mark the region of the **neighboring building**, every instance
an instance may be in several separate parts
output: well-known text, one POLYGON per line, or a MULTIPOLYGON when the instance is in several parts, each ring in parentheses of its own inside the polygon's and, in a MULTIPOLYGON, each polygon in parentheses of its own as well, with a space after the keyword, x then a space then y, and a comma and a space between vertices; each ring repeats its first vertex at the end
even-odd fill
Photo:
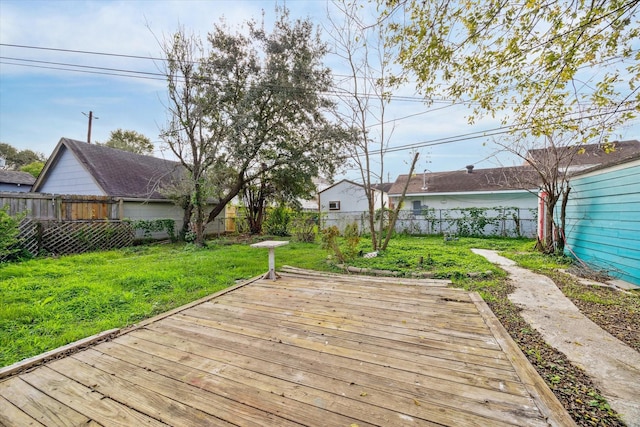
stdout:
MULTIPOLYGON (((535 236, 537 224, 538 189, 536 185, 530 184, 536 182, 535 174, 530 168, 520 167, 477 169, 468 165, 465 171, 429 172, 414 175, 410 178, 402 209, 396 227, 396 231, 405 231, 413 234, 460 233, 467 232, 485 234, 535 236), (470 225, 473 229, 461 229, 468 226, 475 214, 475 223, 470 225), (482 217, 478 217, 479 211, 471 212, 474 208, 482 209, 482 217), (481 222, 485 219, 491 219, 484 227, 481 222)), ((398 203, 409 175, 400 175, 389 191, 389 196, 392 206, 398 203)))
POLYGON ((303 211, 310 212, 318 212, 319 206, 319 193, 327 188, 331 185, 329 181, 323 178, 314 178, 313 182, 316 188, 315 194, 313 198, 307 200, 303 199, 299 199, 300 204, 303 211))
POLYGON ((604 270, 611 276, 640 287, 640 185, 640 152, 627 158, 579 172, 570 177, 571 190, 566 211, 566 253, 579 259, 596 269, 604 270))
POLYGON ((30 174, 26 172, 9 170, 0 169, 0 192, 29 192, 36 179, 30 174))
MULTIPOLYGON (((92 144, 66 138, 61 138, 32 188, 33 192, 53 194, 109 196, 120 199, 122 207, 121 218, 150 220, 155 219, 172 219, 176 221, 176 230, 182 226, 184 211, 162 194, 162 190, 177 182, 185 172, 180 163, 92 144)), ((207 227, 208 232, 224 231, 224 224, 212 224, 207 227)))
MULTIPOLYGON (((575 173, 601 165, 613 164, 635 155, 640 155, 640 140, 628 140, 626 141, 615 141, 605 144, 586 144, 529 150, 525 164, 537 165, 540 170, 545 171, 550 170, 552 166, 558 168, 560 179, 575 173)), ((541 200, 539 207, 539 218, 538 239, 545 240, 545 203, 541 200)), ((561 201, 559 201, 555 211, 559 213, 561 206, 561 201)), ((546 194, 541 192, 540 197, 545 198, 546 194)))
POLYGON ((569 173, 587 169, 603 164, 615 163, 621 160, 640 153, 640 141, 636 140, 629 140, 625 141, 614 141, 607 144, 588 144, 567 146, 559 147, 555 150, 550 148, 528 150, 526 163, 557 164, 564 172, 569 173), (552 160, 545 160, 549 158, 552 160))
MULTIPOLYGON (((365 187, 355 182, 344 179, 330 186, 319 192, 319 210, 321 214, 323 223, 322 224, 323 228, 335 225, 343 232, 345 225, 356 222, 361 230, 367 226, 366 215, 368 215, 368 202, 365 187)), ((380 209, 382 202, 386 208, 389 204, 387 193, 377 187, 372 190, 374 197, 376 209, 380 209)))

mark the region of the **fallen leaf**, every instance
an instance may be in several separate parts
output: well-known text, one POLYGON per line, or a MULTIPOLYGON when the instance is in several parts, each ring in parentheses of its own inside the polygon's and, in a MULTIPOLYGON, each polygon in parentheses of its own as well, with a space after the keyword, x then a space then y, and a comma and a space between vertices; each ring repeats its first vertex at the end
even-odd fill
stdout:
POLYGON ((413 399, 414 403, 416 406, 420 406, 421 405, 419 401, 415 399, 413 399))
POLYGON ((363 396, 367 396, 367 393, 366 392, 362 392, 361 391, 360 396, 365 397, 363 396))

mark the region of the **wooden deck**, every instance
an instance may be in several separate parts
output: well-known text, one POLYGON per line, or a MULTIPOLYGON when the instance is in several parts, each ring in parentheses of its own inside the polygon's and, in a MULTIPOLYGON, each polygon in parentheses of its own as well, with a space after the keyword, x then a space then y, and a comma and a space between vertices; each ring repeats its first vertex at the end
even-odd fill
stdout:
POLYGON ((330 276, 308 273, 284 273, 278 281, 256 280, 146 322, 111 339, 79 349, 72 349, 52 360, 15 366, 0 373, 0 425, 17 426, 339 426, 520 426, 573 425, 573 422, 477 294, 446 288, 443 283, 402 284, 396 279, 330 276))

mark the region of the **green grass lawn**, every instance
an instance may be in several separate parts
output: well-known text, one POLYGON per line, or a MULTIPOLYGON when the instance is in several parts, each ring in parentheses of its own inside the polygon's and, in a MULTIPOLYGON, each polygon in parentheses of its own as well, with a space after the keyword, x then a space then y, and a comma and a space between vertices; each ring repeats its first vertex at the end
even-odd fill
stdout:
MULTIPOLYGON (((253 248, 246 244, 231 244, 221 241, 211 243, 208 248, 198 249, 190 245, 156 245, 135 247, 119 250, 48 259, 38 259, 12 264, 0 264, 0 366, 4 366, 102 331, 126 326, 216 292, 242 280, 257 276, 267 270, 267 251, 253 248)), ((459 286, 477 290, 486 298, 491 298, 487 291, 504 273, 481 257, 475 255, 468 249, 475 247, 507 251, 513 255, 533 249, 532 240, 510 239, 468 239, 446 242, 440 237, 415 237, 399 236, 392 240, 387 251, 376 258, 369 259, 357 258, 351 265, 405 272, 430 271, 437 277, 452 279, 459 286), (492 271, 491 275, 472 278, 467 277, 468 272, 482 272, 492 271), (424 264, 418 264, 421 256, 424 264)), ((277 267, 285 264, 314 270, 332 270, 326 261, 327 253, 319 244, 293 243, 276 249, 277 267)), ((359 249, 368 252, 370 243, 362 238, 359 249)))

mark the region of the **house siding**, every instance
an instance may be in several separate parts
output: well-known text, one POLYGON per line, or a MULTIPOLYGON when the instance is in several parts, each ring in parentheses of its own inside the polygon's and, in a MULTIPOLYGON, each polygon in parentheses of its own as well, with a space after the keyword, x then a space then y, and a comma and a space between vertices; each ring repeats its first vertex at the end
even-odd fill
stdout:
MULTIPOLYGON (((368 214, 368 203, 365 191, 363 187, 350 181, 344 180, 324 190, 319 193, 319 207, 322 215, 323 227, 337 226, 342 232, 348 224, 355 222, 359 225, 361 230, 366 227, 365 215, 368 214), (330 202, 339 202, 340 206, 337 210, 330 210, 330 202)), ((378 190, 374 190, 374 197, 376 209, 380 209, 381 197, 388 208, 388 199, 385 193, 378 190)))
POLYGON ((0 183, 0 192, 29 192, 31 188, 31 185, 20 184, 6 183, 0 183))
POLYGON ((599 170, 575 177, 570 180, 571 190, 567 204, 565 233, 567 254, 579 258, 594 268, 605 270, 613 277, 640 286, 640 185, 640 159, 624 164, 599 170))
MULTIPOLYGON (((123 218, 134 220, 172 219, 175 223, 175 232, 177 233, 182 225, 184 210, 174 204, 170 201, 153 201, 131 200, 125 200, 123 203, 123 218)), ((208 224, 204 232, 210 234, 225 233, 225 225, 223 215, 221 215, 208 224)), ((166 233, 162 232, 152 233, 152 238, 156 239, 169 237, 166 233)), ((141 231, 137 231, 136 239, 143 237, 141 231)))
POLYGON ((78 161, 74 155, 67 149, 63 147, 56 165, 51 170, 51 174, 39 189, 39 193, 60 194, 91 195, 106 195, 96 183, 91 175, 78 161))
MULTIPOLYGON (((460 210, 474 208, 487 209, 486 216, 490 218, 499 217, 505 213, 504 207, 509 214, 508 219, 502 220, 497 224, 487 225, 483 231, 483 235, 501 235, 535 237, 537 229, 537 211, 538 199, 537 195, 530 192, 520 191, 505 191, 505 192, 475 193, 468 194, 460 193, 442 193, 407 195, 404 200, 398 221, 395 228, 397 232, 405 232, 413 234, 419 234, 460 233, 456 226, 454 219, 461 216, 460 210), (430 218, 416 211, 415 206, 419 201, 422 211, 430 210, 430 218), (512 214, 516 214, 519 219, 518 223, 512 219, 512 214)), ((392 197, 392 202, 397 203, 398 197, 392 197)))

